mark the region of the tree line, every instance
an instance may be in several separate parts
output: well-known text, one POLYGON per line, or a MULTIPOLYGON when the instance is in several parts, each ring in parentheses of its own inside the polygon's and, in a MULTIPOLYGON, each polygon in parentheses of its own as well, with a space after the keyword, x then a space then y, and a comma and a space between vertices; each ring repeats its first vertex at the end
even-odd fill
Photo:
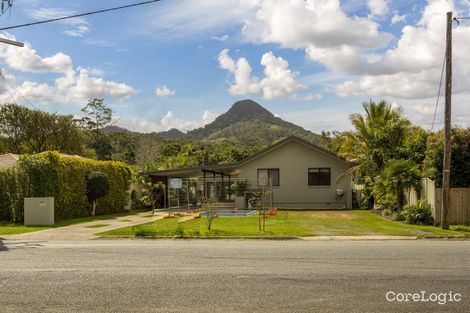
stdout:
POLYGON ((107 127, 113 124, 113 112, 106 104, 103 99, 91 99, 81 110, 83 117, 50 113, 38 110, 34 110, 17 104, 9 103, 0 106, 0 153, 33 154, 45 151, 58 151, 65 154, 78 155, 99 160, 112 160, 121 161, 134 166, 140 170, 152 170, 191 166, 220 164, 239 161, 266 147, 262 144, 251 144, 235 137, 206 140, 165 139, 155 133, 137 133, 125 130, 108 131, 107 127))
MULTIPOLYGON (((342 132, 323 132, 321 136, 322 144, 354 165, 350 172, 355 174, 357 182, 364 184, 365 199, 369 207, 385 209, 390 213, 399 212, 404 208, 404 191, 408 188, 414 188, 419 192, 421 178, 426 177, 435 180, 437 188, 442 186, 443 132, 429 132, 418 126, 414 125, 398 110, 393 108, 389 103, 383 101, 376 103, 372 101, 363 103, 364 113, 351 115, 350 119, 354 130, 342 132)), ((470 162, 470 129, 454 127, 452 135, 453 140, 451 164, 452 168, 451 181, 451 187, 470 187, 470 170, 468 166, 470 162)))

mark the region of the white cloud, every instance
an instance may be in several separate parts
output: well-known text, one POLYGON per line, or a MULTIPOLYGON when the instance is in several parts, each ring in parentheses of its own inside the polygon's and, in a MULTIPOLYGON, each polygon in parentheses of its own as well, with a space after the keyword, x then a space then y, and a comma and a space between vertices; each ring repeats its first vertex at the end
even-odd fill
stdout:
MULTIPOLYGON (((361 75, 356 79, 351 79, 336 86, 337 95, 344 96, 362 95, 367 96, 390 96, 395 98, 424 99, 436 96, 439 82, 444 54, 445 30, 445 12, 455 10, 452 3, 444 0, 431 1, 424 9, 421 19, 415 26, 408 25, 403 28, 402 35, 396 46, 388 50, 373 62, 367 62, 364 57, 354 59, 349 65, 356 64, 350 68, 342 67, 343 73, 361 75), (359 68, 365 69, 358 73, 359 68)), ((470 55, 467 51, 470 47, 470 25, 461 24, 458 28, 454 28, 453 32, 454 46, 453 52, 454 64, 454 79, 453 94, 470 93, 470 69, 465 66, 455 66, 455 64, 470 64, 470 55)), ((330 64, 339 65, 333 60, 329 60, 330 64)))
POLYGON ((297 82, 295 77, 299 74, 289 69, 289 65, 287 61, 280 57, 275 57, 271 51, 262 55, 261 64, 265 67, 264 71, 265 77, 260 81, 260 85, 263 91, 263 98, 269 100, 282 98, 296 91, 308 88, 306 86, 297 82))
POLYGON ((254 42, 269 43, 277 43, 286 48, 304 48, 312 46, 318 48, 336 47, 343 45, 367 49, 382 47, 392 39, 392 35, 379 31, 379 24, 367 18, 355 17, 349 17, 342 11, 339 0, 272 0, 270 1, 260 1, 254 6, 256 13, 255 18, 247 18, 244 24, 243 33, 248 39, 254 42))
POLYGON ((351 129, 351 125, 349 121, 349 115, 360 109, 360 104, 354 105, 339 103, 331 106, 317 106, 308 110, 297 111, 281 114, 279 117, 285 120, 293 122, 300 126, 313 131, 319 133, 323 130, 337 130, 341 131, 351 129), (320 118, 311 118, 313 117, 322 117, 320 118))
MULTIPOLYGON (((59 18, 72 15, 74 14, 74 12, 66 9, 60 8, 41 8, 28 11, 28 15, 35 20, 39 21, 44 20, 59 18)), ((90 32, 90 24, 83 18, 80 17, 56 22, 59 23, 70 26, 71 28, 64 31, 64 34, 75 37, 81 37, 86 33, 90 32)))
POLYGON ((184 132, 197 128, 201 127, 213 121, 218 115, 215 113, 207 110, 203 112, 201 117, 193 120, 176 117, 172 111, 169 111, 157 122, 139 118, 125 119, 120 119, 117 123, 119 126, 136 131, 145 132, 156 132, 165 131, 174 128, 178 129, 184 132))
MULTIPOLYGON (((72 67, 72 61, 70 57, 64 53, 60 52, 48 57, 42 57, 38 55, 36 50, 32 48, 30 44, 26 42, 24 47, 18 47, 4 44, 0 45, 0 60, 2 60, 13 69, 25 72, 64 72, 69 71, 72 67)), ((7 33, 2 33, 3 37, 13 40, 17 40, 15 37, 7 33)))
POLYGON ((162 97, 166 97, 175 95, 175 90, 173 90, 169 88, 165 85, 158 85, 156 88, 155 93, 157 96, 162 97))
POLYGON ((242 57, 235 62, 228 54, 229 49, 224 49, 219 54, 218 59, 220 67, 230 72, 234 77, 234 82, 230 84, 229 90, 230 94, 239 95, 245 95, 256 94, 262 91, 264 99, 276 99, 283 98, 296 91, 301 90, 307 87, 296 80, 298 74, 289 69, 289 65, 287 61, 280 57, 275 57, 271 51, 264 54, 261 59, 261 63, 264 67, 264 73, 265 77, 261 80, 257 77, 251 75, 252 69, 250 65, 246 59, 242 57))
POLYGON ((400 15, 399 14, 396 10, 394 13, 394 14, 391 19, 391 24, 393 25, 398 23, 401 22, 405 23, 407 15, 406 14, 400 15))
POLYGON ((261 88, 259 84, 259 80, 257 77, 251 76, 252 69, 248 61, 244 58, 240 58, 235 62, 228 54, 229 49, 224 49, 219 53, 218 58, 220 68, 224 69, 230 72, 234 77, 234 83, 231 83, 229 89, 230 94, 237 95, 244 95, 255 94, 259 92, 261 88))
POLYGON ((87 38, 82 41, 87 45, 90 45, 95 46, 108 48, 117 46, 115 45, 117 44, 113 41, 107 39, 95 38, 87 38))
MULTIPOLYGON (((87 69, 78 68, 78 76, 76 71, 73 74, 70 83, 65 90, 65 94, 70 101, 77 101, 93 98, 105 98, 109 96, 119 100, 123 100, 138 92, 135 88, 123 83, 119 83, 102 79, 104 78, 90 77, 87 69)), ((59 87, 59 84, 55 85, 59 87)))
POLYGON ((372 16, 382 16, 388 13, 388 5, 386 0, 368 0, 368 6, 372 16))
POLYGON ((136 23, 132 23, 137 26, 134 30, 134 32, 158 37, 164 40, 183 39, 208 38, 222 32, 231 30, 236 26, 242 24, 246 17, 252 14, 252 0, 201 0, 197 1, 189 0, 180 0, 163 2, 153 8, 150 7, 146 15, 138 17, 136 23))
POLYGON ((224 42, 226 41, 231 37, 227 34, 220 36, 212 36, 211 39, 214 40, 224 42))
POLYGON ((309 94, 305 96, 304 96, 303 100, 306 101, 315 101, 320 100, 322 99, 322 95, 318 93, 311 93, 313 94, 309 94))
MULTIPOLYGON (((120 100, 126 99, 139 91, 127 84, 106 80, 102 77, 106 74, 102 70, 94 68, 73 68, 73 63, 70 57, 64 53, 60 52, 50 57, 41 58, 28 42, 23 48, 6 45, 0 45, 0 60, 4 61, 6 65, 15 70, 35 73, 39 72, 50 73, 60 73, 60 76, 55 79, 54 85, 26 80, 16 84, 18 91, 31 101, 47 103, 49 102, 60 103, 77 103, 85 101, 90 98, 105 98, 110 97, 120 100)), ((4 89, 2 99, 11 98, 4 89)), ((7 80, 11 81, 15 80, 14 75, 9 75, 7 80)), ((8 34, 2 34, 8 38, 15 40, 14 37, 8 34)), ((4 69, 3 73, 8 73, 4 69)))

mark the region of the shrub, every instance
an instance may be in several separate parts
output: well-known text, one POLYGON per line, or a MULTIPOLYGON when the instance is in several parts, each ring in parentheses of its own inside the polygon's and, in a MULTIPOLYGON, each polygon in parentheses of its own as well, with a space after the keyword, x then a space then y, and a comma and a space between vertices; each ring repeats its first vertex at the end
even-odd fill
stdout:
POLYGON ((146 207, 145 203, 141 200, 142 196, 141 196, 139 191, 135 189, 134 188, 131 192, 130 196, 131 202, 130 201, 130 206, 132 210, 138 210, 145 209, 146 207))
POLYGON ((18 176, 18 172, 15 168, 11 168, 13 169, 0 170, 0 221, 17 222, 22 221, 23 217, 23 210, 19 208, 20 204, 19 202, 22 197, 23 190, 20 188, 18 176))
POLYGON ((417 204, 405 206, 402 214, 406 223, 411 224, 431 225, 435 222, 432 216, 432 210, 430 205, 423 199, 418 200, 417 204))
POLYGON ((86 175, 86 179, 87 195, 88 201, 92 204, 92 208, 91 215, 94 216, 97 202, 99 199, 105 196, 109 193, 109 189, 110 183, 108 177, 103 173, 98 171, 94 171, 86 175))
POLYGON ((61 220, 87 216, 89 204, 87 196, 86 175, 93 171, 99 171, 105 174, 109 180, 109 193, 99 201, 96 207, 96 214, 106 214, 122 212, 129 203, 129 192, 132 173, 130 167, 123 163, 112 161, 97 161, 81 157, 61 155, 57 152, 46 152, 39 154, 22 156, 15 168, 0 172, 0 218, 13 222, 23 222, 23 197, 55 197, 55 220, 61 220))

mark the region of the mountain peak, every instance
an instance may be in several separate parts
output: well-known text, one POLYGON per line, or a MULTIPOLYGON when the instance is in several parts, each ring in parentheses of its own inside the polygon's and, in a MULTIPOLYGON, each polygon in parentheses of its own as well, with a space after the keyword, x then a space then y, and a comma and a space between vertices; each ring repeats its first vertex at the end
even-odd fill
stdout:
POLYGON ((273 116, 271 112, 270 112, 266 109, 256 102, 250 99, 246 99, 244 100, 238 101, 234 103, 230 109, 225 113, 228 114, 235 114, 239 116, 242 115, 252 116, 254 114, 258 115, 259 114, 273 116))
MULTIPOLYGON (((272 113, 256 102, 250 99, 246 99, 239 101, 235 102, 227 112, 218 117, 225 123, 225 125, 230 124, 237 122, 244 121, 256 118, 265 121, 270 121, 276 118, 272 113)), ((224 126, 221 123, 220 126, 224 126)))

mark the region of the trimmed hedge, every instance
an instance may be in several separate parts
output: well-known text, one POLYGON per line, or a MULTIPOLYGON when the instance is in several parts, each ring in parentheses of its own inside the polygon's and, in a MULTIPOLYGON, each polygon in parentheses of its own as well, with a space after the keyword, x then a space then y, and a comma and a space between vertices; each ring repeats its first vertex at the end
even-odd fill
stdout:
POLYGON ((106 214, 122 212, 129 203, 130 197, 129 193, 132 173, 131 168, 122 162, 110 161, 97 161, 81 157, 61 155, 57 152, 46 152, 38 154, 22 156, 15 168, 0 172, 0 219, 13 222, 23 222, 23 197, 55 197, 55 220, 61 220, 87 216, 89 205, 86 194, 86 176, 89 172, 98 171, 105 173, 108 177, 110 182, 110 189, 108 195, 99 200, 96 210, 96 214, 106 214))
POLYGON ((18 170, 15 168, 5 170, 0 170, 0 221, 17 222, 21 222, 23 219, 23 203, 20 203, 20 199, 23 199, 23 191, 21 188, 21 184, 18 184, 20 177, 18 170))

